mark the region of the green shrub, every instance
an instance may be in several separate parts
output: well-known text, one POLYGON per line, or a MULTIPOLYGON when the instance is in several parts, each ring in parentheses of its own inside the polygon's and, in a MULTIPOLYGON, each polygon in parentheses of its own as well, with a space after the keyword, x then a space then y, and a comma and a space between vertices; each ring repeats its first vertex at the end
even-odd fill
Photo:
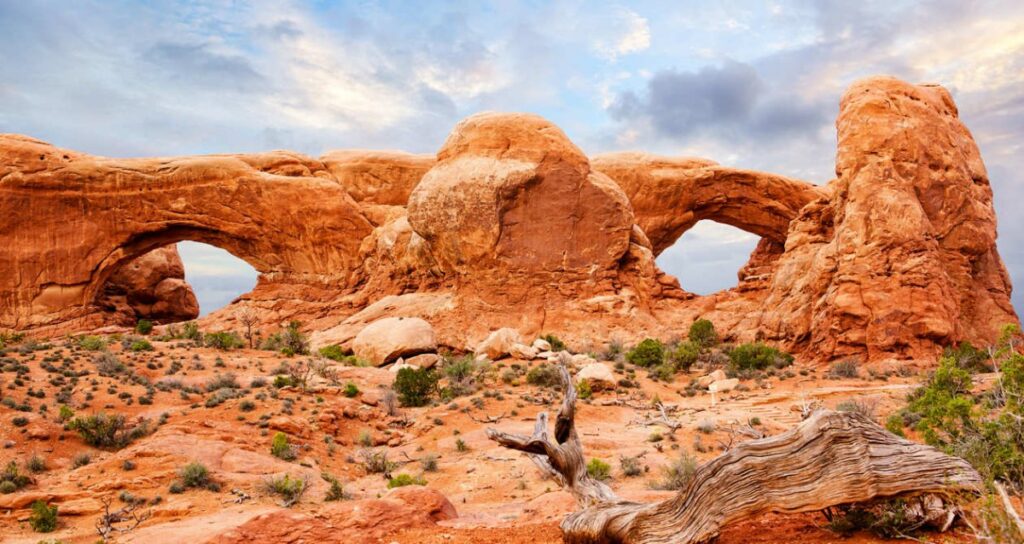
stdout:
POLYGON ((87 335, 79 338, 78 341, 78 345, 83 349, 90 351, 99 351, 103 350, 107 347, 107 343, 106 339, 100 336, 87 335))
POLYGON ((278 351, 287 355, 291 355, 300 354, 304 355, 309 353, 309 343, 307 338, 301 331, 301 322, 294 320, 289 322, 285 329, 266 338, 261 345, 262 349, 273 351, 278 351))
POLYGON ((91 460, 91 456, 87 453, 81 453, 74 456, 72 460, 72 468, 75 469, 90 464, 91 460))
POLYGON ((648 368, 654 367, 663 363, 665 355, 664 345, 658 339, 646 338, 626 354, 626 360, 635 365, 648 368))
POLYGON ((684 452, 675 460, 667 466, 662 469, 662 479, 652 485, 655 489, 666 490, 679 490, 685 488, 694 478, 697 468, 697 462, 695 457, 691 454, 684 452))
POLYGON ((398 371, 392 387, 396 393, 401 404, 407 407, 416 407, 423 406, 429 403, 432 396, 436 391, 439 379, 436 373, 429 369, 402 368, 398 371))
POLYGON ((134 352, 148 351, 152 351, 155 349, 152 345, 148 340, 143 338, 138 338, 140 339, 135 339, 129 344, 128 349, 134 352))
POLYGON ((204 488, 214 490, 219 487, 211 479, 208 469, 202 464, 198 462, 191 462, 179 470, 178 475, 181 482, 184 488, 204 488))
POLYGON ((588 380, 582 380, 576 385, 578 397, 584 400, 592 398, 593 393, 592 389, 588 380))
POLYGON ((230 331, 223 331, 221 332, 207 333, 204 338, 204 344, 209 347, 224 351, 241 348, 246 345, 237 333, 230 331))
POLYGON ((413 476, 403 473, 397 475, 389 480, 387 486, 390 489, 412 485, 425 486, 427 483, 425 479, 421 476, 413 476))
POLYGON ((349 494, 345 491, 343 486, 337 478, 327 472, 323 472, 320 477, 330 485, 330 486, 324 497, 324 501, 335 501, 346 500, 350 498, 349 494))
POLYGON ((441 372, 445 379, 447 384, 441 392, 442 399, 449 400, 475 392, 479 381, 487 367, 476 362, 472 354, 467 354, 460 357, 445 357, 441 364, 441 372))
POLYGON ((273 387, 280 389, 281 388, 291 386, 298 386, 298 381, 295 377, 291 376, 281 375, 276 375, 273 382, 273 387))
POLYGON ((140 418, 134 426, 128 426, 126 419, 123 415, 117 414, 109 415, 102 412, 94 415, 73 418, 68 424, 68 429, 76 431, 89 446, 107 449, 119 449, 128 445, 135 440, 147 435, 151 432, 149 420, 140 418))
POLYGON ((344 387, 343 392, 344 395, 349 398, 353 398, 357 396, 360 392, 358 386, 352 382, 348 382, 344 387))
POLYGON ((65 422, 69 420, 74 417, 74 412, 69 406, 65 405, 61 405, 58 418, 60 422, 65 422))
POLYGON ((53 531, 57 528, 58 522, 58 510, 57 506, 50 506, 45 502, 41 500, 37 500, 32 505, 32 512, 29 518, 30 525, 35 532, 44 533, 48 533, 53 531))
POLYGON ((29 422, 28 418, 21 416, 17 416, 12 419, 12 424, 16 427, 22 427, 26 426, 29 422))
POLYGON ((603 481, 609 479, 611 475, 611 466, 607 463, 597 458, 592 458, 587 465, 587 472, 590 477, 600 481, 603 481))
POLYGON ((913 535, 920 529, 921 524, 918 520, 909 518, 906 514, 908 505, 905 499, 890 499, 871 503, 839 506, 825 510, 829 530, 847 537, 859 531, 868 531, 883 539, 914 539, 913 535))
POLYGON ((530 369, 526 376, 527 383, 543 387, 558 387, 561 383, 561 377, 557 366, 545 363, 542 363, 530 369))
POLYGON ((763 370, 770 367, 781 368, 792 364, 794 357, 789 354, 759 342, 739 345, 728 351, 732 369, 736 371, 763 370))
POLYGON ((688 334, 688 340, 700 349, 705 349, 713 347, 718 343, 718 335, 712 322, 706 319, 698 319, 691 324, 688 334))
POLYGON ((854 378, 859 377, 859 370, 857 361, 853 360, 844 360, 832 364, 828 372, 828 376, 835 379, 844 378, 854 378))
POLYGON ((338 344, 333 344, 331 345, 325 346, 319 349, 319 354, 323 357, 336 361, 341 362, 345 359, 346 355, 343 349, 338 344))
POLYGON ((42 457, 38 455, 34 455, 30 457, 26 465, 30 472, 36 473, 40 473, 47 470, 46 460, 42 457))
POLYGON ((135 332, 139 334, 145 335, 149 335, 152 331, 154 326, 152 321, 145 319, 140 319, 137 323, 135 327, 135 332))
POLYGON ((276 494, 282 497, 282 502, 283 506, 288 507, 298 502, 308 487, 308 481, 304 478, 293 478, 289 475, 285 474, 283 476, 266 480, 265 487, 269 492, 276 494))
POLYGON ((958 366, 972 373, 981 373, 992 372, 994 369, 988 353, 981 349, 975 347, 969 342, 965 341, 953 346, 949 346, 945 348, 943 357, 952 358, 958 366))
POLYGON ((566 344, 556 336, 552 334, 548 334, 541 337, 544 340, 549 343, 551 347, 551 351, 558 352, 566 350, 567 348, 566 344))
POLYGON ((203 335, 197 323, 191 321, 184 323, 180 338, 195 341, 200 341, 203 339, 203 335))
POLYGON ((296 454, 289 442, 287 435, 282 432, 277 432, 273 437, 271 451, 272 455, 279 458, 290 462, 296 458, 296 454))
POLYGON ((212 392, 224 388, 237 389, 240 387, 234 374, 229 372, 225 374, 217 374, 204 385, 207 392, 212 392))
POLYGON ((6 466, 0 476, 0 493, 7 494, 18 490, 30 484, 32 479, 27 476, 22 474, 15 461, 10 461, 6 466))
POLYGON ((700 353, 700 345, 691 340, 687 342, 682 342, 669 349, 666 355, 666 362, 672 365, 676 371, 688 372, 692 366, 698 360, 700 353))

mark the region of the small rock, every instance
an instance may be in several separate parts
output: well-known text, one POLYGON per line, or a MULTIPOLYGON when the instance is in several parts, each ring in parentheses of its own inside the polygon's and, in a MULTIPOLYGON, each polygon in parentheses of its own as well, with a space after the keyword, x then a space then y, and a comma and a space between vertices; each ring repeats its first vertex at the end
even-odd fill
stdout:
POLYGON ((733 390, 739 383, 739 379, 735 378, 730 379, 720 380, 711 383, 708 388, 711 393, 719 392, 724 392, 733 390))
POLYGON ((539 338, 532 343, 532 347, 536 349, 541 352, 551 351, 551 344, 547 341, 543 339, 539 338))
POLYGON ((410 357, 404 360, 407 364, 416 366, 420 368, 432 368, 441 360, 440 356, 435 353, 426 353, 410 357))
POLYGON ((521 338, 519 332, 511 328, 502 328, 492 332, 485 340, 476 345, 475 353, 479 354, 483 354, 495 361, 508 354, 513 345, 521 343, 521 338))
POLYGON ((525 360, 532 360, 537 356, 538 350, 534 347, 523 344, 513 344, 509 350, 509 355, 515 358, 525 360))

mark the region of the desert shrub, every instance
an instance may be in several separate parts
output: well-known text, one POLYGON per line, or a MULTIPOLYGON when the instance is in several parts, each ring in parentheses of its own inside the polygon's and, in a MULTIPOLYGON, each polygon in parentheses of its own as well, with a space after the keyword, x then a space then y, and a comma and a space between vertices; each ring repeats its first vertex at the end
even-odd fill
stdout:
POLYGON ((113 353, 105 352, 94 357, 93 361, 96 367, 97 371, 101 376, 108 377, 117 376, 126 370, 125 366, 113 353))
POLYGON ((439 379, 436 373, 431 369, 424 369, 402 368, 398 372, 392 386, 402 406, 411 407, 417 407, 426 405, 436 391, 439 379))
POLYGON ((222 331, 205 334, 204 340, 204 344, 209 347, 224 351, 241 348, 246 345, 237 333, 230 331, 222 331))
POLYGON ((592 389, 588 380, 582 380, 576 385, 578 397, 583 400, 590 399, 593 395, 592 389))
POLYGON ((953 346, 949 346, 944 349, 943 357, 952 358, 959 367, 973 373, 982 373, 994 371, 988 352, 975 347, 969 342, 965 341, 953 346))
POLYGON ((874 420, 876 415, 877 402, 866 399, 852 399, 839 403, 836 407, 836 411, 855 413, 862 415, 869 419, 874 420))
POLYGON ((425 486, 427 483, 425 479, 421 476, 413 476, 403 473, 397 475, 389 480, 387 486, 390 489, 412 485, 425 486))
POLYGON ((343 393, 346 397, 350 398, 354 398, 358 395, 360 391, 357 385, 352 382, 347 382, 343 389, 343 393))
POLYGON ((21 416, 16 416, 11 420, 14 427, 22 427, 26 426, 29 422, 28 418, 21 416))
POLYGON ((282 432, 277 432, 272 439, 271 451, 272 455, 286 461, 291 461, 295 459, 297 455, 290 443, 286 434, 282 432))
POLYGON ((72 468, 75 469, 90 464, 91 460, 91 456, 87 453, 81 453, 74 456, 72 460, 72 468))
POLYGON ((441 391, 442 399, 449 400, 475 392, 487 369, 487 365, 478 363, 471 353, 460 357, 445 357, 442 363, 441 372, 446 380, 446 385, 441 391))
POLYGON ((712 322, 706 319, 698 319, 691 324, 688 334, 688 340, 700 349, 705 349, 713 347, 718 344, 718 335, 712 322))
POLYGON ((845 537, 859 531, 868 531, 883 539, 904 539, 913 536, 922 525, 918 520, 909 518, 906 514, 908 506, 906 499, 891 499, 853 505, 843 505, 825 510, 828 529, 845 537))
POLYGON ((234 374, 230 373, 222 374, 218 374, 212 378, 204 385, 207 392, 212 392, 224 388, 238 389, 240 387, 234 374))
POLYGON ((682 489, 692 481, 695 475, 698 465, 695 457, 691 453, 684 452, 676 459, 666 466, 662 468, 662 478, 652 485, 653 488, 663 490, 678 490, 682 489))
POLYGON ((566 344, 563 341, 553 334, 548 334, 541 337, 544 340, 549 343, 551 347, 551 351, 558 352, 566 350, 567 348, 566 344))
POLYGON ((633 477, 638 476, 644 472, 638 457, 620 456, 620 468, 624 476, 629 477, 633 477))
POLYGON ((134 338, 128 343, 127 347, 130 351, 134 352, 149 351, 155 350, 151 343, 147 339, 143 338, 134 338))
POLYGON ((135 327, 135 332, 139 334, 145 335, 149 335, 152 331, 154 326, 151 320, 145 319, 140 319, 137 323, 135 327))
POLYGON ((309 353, 309 343, 307 338, 301 331, 301 322, 293 320, 281 331, 268 336, 261 345, 262 349, 273 351, 278 351, 289 356, 299 354, 304 355, 309 353))
POLYGON ((455 447, 457 452, 463 453, 469 451, 469 447, 468 446, 463 439, 460 438, 455 441, 455 447))
POLYGON ((69 406, 65 405, 61 405, 59 411, 58 418, 60 422, 66 422, 74 416, 74 412, 69 406))
POLYGON ((272 384, 274 388, 278 388, 279 389, 283 387, 296 386, 298 385, 298 381, 294 377, 286 375, 276 375, 272 384))
POLYGON ((358 454, 362 461, 363 467, 368 474, 388 474, 398 465, 388 460, 388 453, 386 449, 367 449, 360 450, 358 454))
POLYGON ((664 362, 664 346, 659 340, 648 338, 642 341, 626 354, 626 360, 635 365, 648 368, 658 366, 664 362))
POLYGON ((420 459, 420 464, 422 469, 426 472, 433 472, 437 471, 438 467, 438 456, 435 454, 427 454, 420 459))
POLYGON ((199 341, 203 340, 203 335, 197 323, 191 321, 185 323, 180 334, 180 339, 199 341))
POLYGON ((135 440, 151 433, 149 419, 140 418, 135 425, 129 426, 124 416, 120 414, 108 415, 102 412, 94 415, 73 418, 68 424, 68 428, 77 432, 88 445, 95 447, 107 449, 119 449, 125 447, 135 440))
POLYGON ((735 371, 763 370, 771 367, 782 368, 791 364, 794 360, 793 356, 777 349, 759 342, 742 344, 737 346, 728 351, 731 368, 735 371))
POLYGON ((326 346, 319 349, 319 353, 321 356, 335 361, 341 362, 347 357, 344 351, 338 344, 334 344, 326 346))
POLYGON ((334 501, 347 500, 352 497, 345 491, 343 486, 339 480, 334 476, 326 472, 322 472, 320 477, 329 484, 329 489, 325 494, 324 501, 334 501))
POLYGON ((78 344, 80 348, 90 351, 99 351, 103 350, 107 347, 107 343, 106 339, 100 336, 88 335, 79 337, 78 344))
POLYGON ((57 528, 58 522, 58 510, 57 506, 51 506, 41 500, 36 500, 32 505, 32 511, 29 517, 29 521, 30 525, 35 532, 44 533, 48 533, 53 531, 57 528))
POLYGON ((267 491, 282 497, 282 505, 288 507, 298 502, 308 487, 308 483, 306 479, 301 477, 292 478, 290 475, 286 474, 280 477, 270 478, 265 481, 265 488, 267 491))
POLYGON ((215 491, 220 488, 210 477, 208 469, 202 464, 198 462, 191 462, 179 470, 178 474, 180 482, 184 488, 203 488, 215 491))
POLYGON ((32 479, 27 476, 22 474, 15 461, 10 461, 5 467, 2 473, 0 473, 0 493, 7 494, 18 490, 30 484, 32 479))
POLYGON ((530 369, 526 376, 527 383, 543 387, 558 387, 561 383, 561 378, 557 366, 545 363, 542 363, 530 369))
POLYGON ((700 345, 692 340, 687 342, 682 342, 670 348, 666 354, 666 363, 671 364, 676 371, 688 372, 692 365, 696 363, 700 354, 700 345))
POLYGON ((603 481, 609 479, 611 475, 611 466, 607 463, 597 458, 592 458, 587 465, 587 472, 590 477, 600 481, 603 481))
POLYGON ((835 379, 844 378, 855 378, 859 376, 859 370, 857 361, 853 360, 844 360, 832 364, 828 372, 828 376, 835 379))
POLYGON ((34 455, 27 460, 26 466, 30 472, 36 473, 40 473, 46 471, 47 467, 46 460, 42 457, 38 455, 34 455))

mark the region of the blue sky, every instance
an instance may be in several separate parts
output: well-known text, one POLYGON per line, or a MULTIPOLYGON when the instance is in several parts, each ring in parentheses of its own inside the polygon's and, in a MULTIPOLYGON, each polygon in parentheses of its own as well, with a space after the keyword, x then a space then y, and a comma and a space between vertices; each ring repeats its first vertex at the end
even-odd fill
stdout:
MULTIPOLYGON (((459 2, 120 2, 0 0, 0 131, 28 134, 64 147, 112 157, 256 151, 286 147, 314 155, 335 148, 384 148, 433 153, 458 119, 481 110, 532 111, 555 121, 588 153, 630 149, 706 157, 728 165, 761 169, 824 184, 834 176, 835 118, 842 90, 859 77, 885 73, 916 82, 939 82, 951 89, 983 152, 996 196, 1001 251, 1016 285, 1024 285, 1024 152, 1024 1, 859 1, 459 2)), ((732 285, 756 238, 731 228, 704 221, 658 259, 689 290, 704 293, 732 285)), ((188 246, 182 251, 205 312, 224 301, 232 284, 248 290, 253 274, 216 252, 188 246)), ((1024 308, 1024 288, 1014 294, 1016 307, 1024 308)))

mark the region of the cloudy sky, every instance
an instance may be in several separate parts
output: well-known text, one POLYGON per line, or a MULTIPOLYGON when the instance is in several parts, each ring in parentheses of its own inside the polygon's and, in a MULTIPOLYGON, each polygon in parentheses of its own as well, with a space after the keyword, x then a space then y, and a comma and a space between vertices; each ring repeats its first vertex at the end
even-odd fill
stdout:
MULTIPOLYGON (((809 1, 488 2, 168 1, 120 2, 0 0, 0 132, 26 133, 64 147, 115 157, 294 149, 314 155, 333 148, 393 148, 433 153, 458 119, 481 110, 529 111, 554 120, 588 153, 630 149, 706 157, 728 165, 761 169, 824 184, 834 176, 835 118, 842 89, 863 75, 888 74, 916 82, 941 82, 952 91, 989 167, 1000 223, 1000 249, 1018 288, 1013 300, 1024 309, 1024 61, 1024 1, 809 1)), ((757 239, 734 228, 703 222, 658 259, 689 290, 704 293, 731 286, 757 239)), ((183 248, 189 275, 207 312, 252 286, 253 274, 221 252, 193 244, 183 248)))

